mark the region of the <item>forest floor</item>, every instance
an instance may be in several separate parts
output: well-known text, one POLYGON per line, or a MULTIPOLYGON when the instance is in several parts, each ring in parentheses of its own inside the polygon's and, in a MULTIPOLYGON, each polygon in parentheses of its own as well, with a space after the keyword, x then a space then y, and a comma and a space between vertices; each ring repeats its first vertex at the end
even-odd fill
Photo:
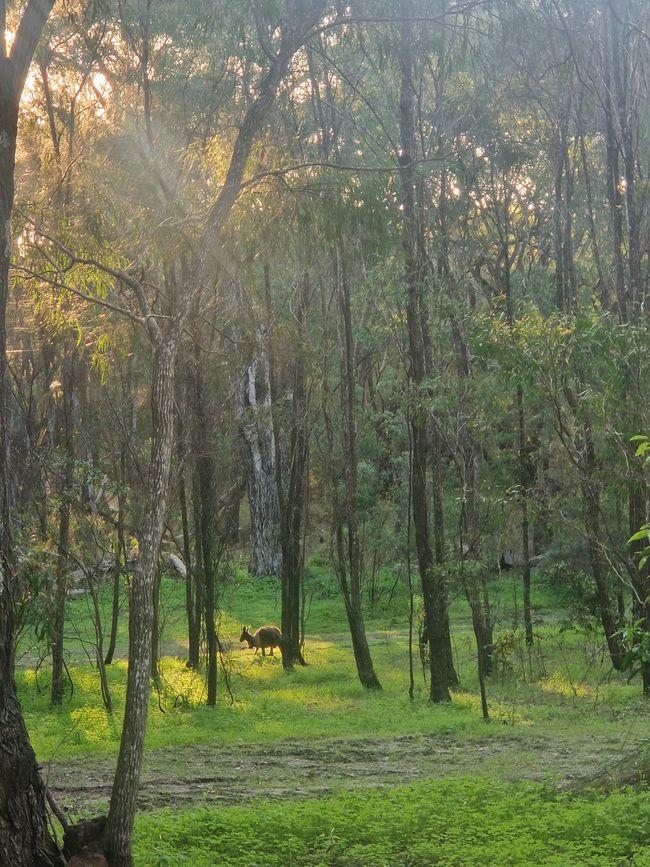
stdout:
MULTIPOLYGON (((416 735, 393 738, 292 740, 261 744, 206 744, 179 746, 151 751, 146 754, 139 803, 141 809, 219 804, 242 804, 256 799, 321 797, 343 790, 375 789, 438 779, 469 776, 513 782, 534 781, 564 788, 586 781, 614 767, 634 745, 628 743, 624 750, 619 739, 591 736, 548 737, 532 732, 467 739, 467 735, 416 735)), ((48 766, 46 773, 54 796, 64 809, 75 814, 96 813, 108 805, 115 758, 78 757, 48 766)))

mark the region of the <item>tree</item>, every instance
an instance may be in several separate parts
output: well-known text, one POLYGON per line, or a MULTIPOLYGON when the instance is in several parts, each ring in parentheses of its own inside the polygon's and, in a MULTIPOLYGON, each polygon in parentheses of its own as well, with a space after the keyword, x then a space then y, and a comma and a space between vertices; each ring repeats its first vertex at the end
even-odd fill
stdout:
POLYGON ((14 199, 15 163, 20 101, 31 61, 55 0, 30 0, 20 20, 11 46, 6 45, 7 3, 0 4, 0 155, 0 552, 0 861, 17 865, 52 865, 58 857, 57 848, 49 832, 45 806, 45 792, 23 720, 14 684, 14 569, 11 524, 10 462, 7 435, 7 399, 9 386, 7 380, 6 311, 9 294, 9 271, 12 246, 11 222, 14 199))
POLYGON ((430 699, 437 702, 450 699, 448 685, 449 675, 447 594, 443 575, 433 568, 433 553, 431 548, 427 488, 427 473, 429 453, 428 432, 425 413, 419 398, 427 375, 426 355, 428 343, 428 328, 427 309, 423 289, 426 266, 423 262, 416 208, 415 141, 413 54, 413 3, 408 3, 405 8, 406 21, 401 25, 399 61, 401 75, 400 96, 400 142, 399 165, 400 169, 402 222, 402 245, 410 359, 409 377, 413 404, 410 415, 413 455, 412 510, 425 613, 425 627, 429 648, 430 680, 430 699))

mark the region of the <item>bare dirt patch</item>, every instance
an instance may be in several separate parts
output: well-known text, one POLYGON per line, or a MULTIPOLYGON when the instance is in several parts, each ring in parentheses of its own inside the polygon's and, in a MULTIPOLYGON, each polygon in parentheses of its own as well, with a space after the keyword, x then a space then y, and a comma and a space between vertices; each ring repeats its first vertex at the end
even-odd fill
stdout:
MULTIPOLYGON (((146 757, 139 802, 140 808, 218 804, 229 805, 276 797, 319 797, 343 790, 392 787, 422 780, 473 775, 516 781, 527 780, 565 786, 580 778, 586 778, 623 757, 619 746, 607 739, 560 743, 543 737, 492 737, 476 741, 438 735, 434 736, 408 736, 391 739, 348 739, 288 740, 269 744, 201 745, 152 751, 146 757)), ((108 804, 114 768, 114 758, 99 760, 86 758, 53 765, 46 771, 53 794, 63 808, 73 814, 95 813, 108 804)))

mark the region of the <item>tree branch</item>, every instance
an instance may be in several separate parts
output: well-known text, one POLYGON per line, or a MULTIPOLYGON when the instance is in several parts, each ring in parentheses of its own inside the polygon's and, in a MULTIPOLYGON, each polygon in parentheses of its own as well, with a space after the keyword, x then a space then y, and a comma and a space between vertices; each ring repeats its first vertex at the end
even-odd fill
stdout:
POLYGON ((36 279, 48 284, 54 288, 69 292, 76 297, 86 302, 100 306, 129 319, 138 325, 146 327, 146 321, 132 313, 127 309, 112 303, 98 297, 90 295, 55 278, 33 270, 25 266, 16 265, 12 265, 12 270, 20 272, 28 277, 36 279))
MULTIPOLYGON (((20 98, 35 50, 55 1, 56 0, 29 0, 28 4, 19 24, 9 55, 14 71, 14 91, 16 98, 20 98)), ((5 7, 5 1, 1 4, 5 7)))

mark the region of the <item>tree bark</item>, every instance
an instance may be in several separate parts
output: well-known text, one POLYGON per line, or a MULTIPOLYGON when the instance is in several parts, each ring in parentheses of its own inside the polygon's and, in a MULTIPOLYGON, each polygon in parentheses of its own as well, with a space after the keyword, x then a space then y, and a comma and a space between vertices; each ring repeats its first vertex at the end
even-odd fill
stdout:
POLYGON ((280 575, 282 568, 282 548, 280 540, 280 519, 276 475, 276 452, 272 418, 270 375, 268 353, 262 345, 256 357, 246 371, 245 403, 241 423, 242 439, 246 456, 248 501, 250 509, 251 535, 251 559, 249 570, 254 576, 280 575))
MULTIPOLYGON (((296 315, 298 332, 296 343, 293 376, 293 390, 290 438, 287 461, 288 479, 286 491, 284 487, 277 416, 273 415, 276 449, 276 474, 280 512, 280 535, 282 547, 282 604, 281 608, 282 654, 283 669, 290 670, 297 664, 305 665, 301 644, 301 587, 303 575, 303 529, 306 513, 306 504, 308 488, 308 462, 309 444, 305 349, 309 295, 309 284, 306 274, 302 281, 300 298, 296 315)), ((272 405, 276 406, 276 400, 272 397, 272 405)), ((276 389, 272 381, 272 389, 275 394, 276 389)))
POLYGON ((361 550, 359 536, 357 503, 358 495, 358 457, 356 407, 356 386, 354 340, 352 328, 350 291, 339 249, 337 264, 337 276, 340 319, 339 349, 341 381, 340 389, 343 436, 343 459, 345 490, 342 516, 338 517, 336 530, 340 585, 343 593, 357 671, 361 684, 369 689, 381 689, 381 684, 375 672, 364 627, 361 590, 362 574, 361 550), (347 552, 344 551, 343 528, 344 522, 347 530, 347 552), (349 569, 349 587, 346 575, 349 569))
POLYGON ((126 447, 122 444, 120 455, 120 482, 117 495, 118 509, 113 569, 113 585, 111 625, 109 644, 104 661, 105 666, 112 664, 116 646, 119 619, 122 566, 126 564, 125 523, 125 496, 126 474, 126 447))
POLYGON ((108 818, 107 833, 110 861, 119 867, 127 867, 132 863, 131 842, 143 756, 150 690, 153 597, 168 489, 174 433, 174 393, 175 361, 179 335, 172 330, 154 349, 152 393, 152 447, 142 530, 139 539, 139 556, 131 583, 129 613, 129 659, 125 711, 122 735, 108 818))
POLYGON ((207 706, 216 706, 217 694, 217 639, 215 621, 216 599, 216 552, 215 548, 216 528, 216 505, 212 429, 206 405, 207 395, 203 377, 198 345, 196 349, 194 376, 194 408, 196 441, 195 448, 196 474, 197 481, 196 492, 200 500, 194 505, 197 509, 200 528, 200 544, 201 568, 207 647, 207 706))
POLYGON ((74 477, 74 432, 73 409, 75 381, 75 348, 66 341, 64 353, 61 403, 59 417, 59 439, 63 454, 63 473, 59 489, 59 525, 53 625, 52 630, 52 668, 51 701, 52 705, 61 705, 63 698, 65 604, 67 593, 67 576, 70 542, 70 524, 71 502, 74 477))
POLYGON ((11 220, 14 200, 15 166, 19 105, 30 63, 55 0, 30 0, 20 20, 9 55, 0 57, 0 862, 15 867, 44 867, 58 863, 58 850, 48 827, 44 789, 23 719, 14 681, 14 630, 15 622, 13 569, 14 565, 12 536, 10 522, 10 485, 11 465, 7 432, 7 369, 6 314, 9 291, 9 271, 12 242, 11 220))
POLYGON ((401 75, 399 113, 401 151, 399 161, 402 207, 402 247, 405 269, 406 305, 410 360, 409 378, 411 383, 411 399, 414 403, 411 414, 411 426, 413 450, 412 510, 425 616, 426 637, 429 643, 430 685, 430 699, 435 702, 451 700, 448 685, 448 631, 445 627, 448 623, 446 587, 440 570, 434 570, 430 536, 427 487, 427 468, 429 447, 426 415, 420 403, 420 391, 426 376, 425 355, 425 342, 423 333, 424 301, 421 284, 423 275, 417 252, 418 238, 415 198, 414 147, 414 92, 412 57, 413 45, 412 3, 408 0, 403 9, 405 20, 401 27, 399 62, 401 75))

